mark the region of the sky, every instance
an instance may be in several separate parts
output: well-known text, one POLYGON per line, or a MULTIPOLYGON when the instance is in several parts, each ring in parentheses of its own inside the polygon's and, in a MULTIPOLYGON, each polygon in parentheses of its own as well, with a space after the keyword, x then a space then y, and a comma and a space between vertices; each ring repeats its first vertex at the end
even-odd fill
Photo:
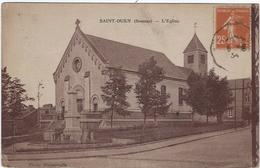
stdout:
MULTIPOLYGON (((207 50, 209 52, 211 40, 216 29, 215 27, 216 17, 215 9, 224 6, 220 4, 216 5, 190 4, 183 5, 179 4, 90 4, 54 3, 50 4, 46 3, 5 3, 2 7, 2 67, 7 66, 8 71, 11 76, 20 78, 24 84, 29 96, 36 98, 37 94, 37 87, 39 82, 44 83, 44 89, 41 89, 42 96, 40 103, 42 105, 48 103, 55 104, 55 86, 52 74, 53 74, 75 30, 75 21, 77 18, 81 21, 80 26, 82 31, 85 33, 141 47, 162 52, 176 65, 183 66, 183 52, 193 36, 195 31, 200 40, 207 50), (100 23, 100 19, 131 19, 132 23, 100 23), (133 23, 133 19, 151 19, 159 22, 147 23, 133 23), (161 19, 175 20, 175 23, 162 23, 161 19), (194 23, 198 23, 195 30, 194 23)), ((217 74, 223 77, 226 76, 230 79, 243 78, 251 77, 251 54, 250 49, 245 51, 237 50, 233 50, 229 53, 227 50, 214 48, 213 51, 215 57, 220 65, 224 66, 228 70, 224 70, 218 67, 213 63, 211 55, 208 52, 208 69, 214 68, 217 74), (239 57, 231 58, 231 53, 239 54, 239 57)), ((37 107, 37 101, 27 103, 37 107)))

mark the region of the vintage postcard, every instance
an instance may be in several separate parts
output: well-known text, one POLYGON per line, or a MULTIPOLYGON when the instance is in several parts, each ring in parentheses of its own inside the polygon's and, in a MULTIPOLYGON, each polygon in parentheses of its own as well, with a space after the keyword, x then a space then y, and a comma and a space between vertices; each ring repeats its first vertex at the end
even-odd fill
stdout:
POLYGON ((239 167, 243 168, 256 167, 258 162, 259 71, 259 4, 101 4, 79 3, 3 3, 2 8, 2 114, 2 167, 48 167, 135 168, 162 168, 166 167, 183 168, 222 168, 239 167))

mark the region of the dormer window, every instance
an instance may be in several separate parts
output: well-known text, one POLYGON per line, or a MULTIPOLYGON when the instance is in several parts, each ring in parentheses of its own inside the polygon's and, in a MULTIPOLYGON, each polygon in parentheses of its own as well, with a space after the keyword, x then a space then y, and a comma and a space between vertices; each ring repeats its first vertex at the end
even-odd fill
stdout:
POLYGON ((188 58, 188 64, 190 64, 194 62, 194 56, 193 55, 189 55, 188 58))

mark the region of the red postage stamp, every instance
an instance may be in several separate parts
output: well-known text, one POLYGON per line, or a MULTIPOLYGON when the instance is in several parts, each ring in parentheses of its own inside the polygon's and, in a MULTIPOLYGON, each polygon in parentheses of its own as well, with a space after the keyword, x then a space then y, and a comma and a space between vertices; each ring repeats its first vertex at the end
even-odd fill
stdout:
POLYGON ((238 48, 244 50, 248 49, 249 48, 250 36, 250 8, 248 7, 235 7, 237 8, 231 7, 220 7, 216 8, 216 39, 215 37, 216 43, 216 48, 219 49, 225 48, 229 50, 232 49, 238 48))

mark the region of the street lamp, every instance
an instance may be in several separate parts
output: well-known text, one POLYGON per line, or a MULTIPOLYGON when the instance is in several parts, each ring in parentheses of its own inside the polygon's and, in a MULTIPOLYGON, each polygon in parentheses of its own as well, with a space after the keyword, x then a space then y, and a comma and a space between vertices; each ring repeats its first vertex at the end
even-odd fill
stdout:
POLYGON ((40 129, 41 127, 41 121, 40 106, 40 99, 42 95, 40 92, 40 89, 43 89, 44 87, 42 83, 40 81, 38 84, 37 96, 38 104, 38 109, 39 121, 40 129))

